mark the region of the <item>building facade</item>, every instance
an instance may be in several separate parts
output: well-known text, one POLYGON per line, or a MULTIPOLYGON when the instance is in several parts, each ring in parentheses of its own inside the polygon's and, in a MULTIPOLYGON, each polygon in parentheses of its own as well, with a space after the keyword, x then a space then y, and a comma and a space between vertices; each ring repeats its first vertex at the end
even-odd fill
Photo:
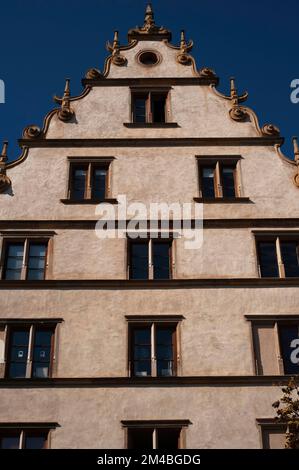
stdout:
POLYGON ((103 72, 93 68, 85 74, 82 95, 72 98, 68 79, 62 98, 56 97, 57 107, 46 116, 43 127, 28 126, 20 140, 22 154, 16 161, 8 162, 6 142, 0 158, 0 290, 0 447, 21 448, 268 448, 283 448, 285 428, 275 422, 272 403, 281 397, 280 385, 299 372, 296 351, 299 323, 299 279, 298 246, 299 236, 298 177, 299 148, 294 139, 295 160, 287 159, 280 150, 283 140, 276 125, 260 125, 254 112, 243 104, 248 94, 239 95, 233 78, 228 97, 217 91, 218 78, 211 68, 198 69, 183 31, 179 46, 172 45, 170 31, 156 25, 152 8, 148 5, 143 26, 128 31, 128 45, 121 46, 116 32, 103 72), (151 203, 190 205, 192 228, 197 229, 197 209, 203 208, 202 247, 186 247, 186 237, 176 229, 179 216, 170 219, 170 233, 163 238, 163 216, 158 219, 156 237, 152 236, 148 214, 141 218, 139 238, 130 237, 133 213, 143 207, 149 215, 151 203), (124 198, 134 212, 118 217, 117 226, 129 227, 124 237, 105 237, 95 229, 103 209, 118 211, 124 198))

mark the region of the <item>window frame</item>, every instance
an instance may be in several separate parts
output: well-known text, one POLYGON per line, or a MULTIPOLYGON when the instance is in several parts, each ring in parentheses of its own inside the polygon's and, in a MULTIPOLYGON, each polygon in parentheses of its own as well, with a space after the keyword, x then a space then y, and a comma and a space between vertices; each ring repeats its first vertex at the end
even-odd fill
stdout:
POLYGON ((298 267, 299 265, 299 232, 277 232, 273 233, 260 231, 252 231, 255 238, 255 248, 257 264, 257 269, 259 278, 277 279, 281 278, 290 279, 294 278, 295 280, 298 276, 286 276, 286 272, 281 249, 281 242, 297 242, 297 249, 298 267), (262 275, 260 260, 259 245, 264 242, 270 242, 275 244, 276 259, 278 270, 278 276, 272 277, 267 277, 262 275))
POLYGON ((157 449, 157 430, 162 429, 176 429, 180 430, 180 434, 178 442, 178 449, 186 449, 186 436, 188 427, 192 424, 190 420, 148 420, 130 421, 122 420, 121 425, 125 432, 124 439, 124 447, 129 450, 129 434, 130 430, 135 429, 133 430, 139 429, 140 431, 144 429, 150 429, 153 431, 152 442, 153 446, 153 450, 157 449))
POLYGON ((198 180, 198 185, 199 197, 193 198, 197 202, 202 202, 206 203, 221 202, 231 203, 238 202, 250 202, 249 197, 244 197, 243 193, 241 177, 241 161, 243 157, 240 155, 230 156, 232 155, 206 156, 197 156, 196 157, 198 180), (233 173, 234 179, 235 197, 228 197, 223 195, 223 169, 226 167, 233 167, 234 171, 233 173), (214 176, 213 178, 215 197, 206 197, 203 193, 203 172, 204 168, 214 168, 214 176))
POLYGON ((45 444, 42 450, 49 449, 51 448, 51 436, 53 431, 58 427, 60 427, 58 423, 0 423, 0 450, 1 448, 1 440, 5 437, 9 437, 9 435, 18 437, 19 441, 19 445, 18 450, 26 449, 25 444, 26 436, 27 434, 32 435, 36 434, 45 436, 45 444))
POLYGON ((151 375, 145 377, 146 378, 161 377, 176 377, 182 375, 181 352, 181 325, 184 317, 179 315, 171 316, 165 316, 161 315, 157 316, 140 316, 128 315, 125 317, 128 324, 127 331, 127 369, 129 377, 139 379, 144 377, 136 375, 134 375, 134 348, 133 335, 135 330, 139 328, 149 328, 151 333, 151 356, 150 360, 151 368, 151 375), (157 328, 173 328, 172 342, 173 346, 172 356, 173 366, 173 375, 169 376, 158 375, 157 372, 156 342, 157 336, 157 328))
POLYGON ((143 237, 133 238, 127 237, 127 279, 133 281, 138 281, 138 279, 131 278, 132 254, 132 244, 143 244, 147 243, 148 247, 148 276, 146 280, 164 281, 174 279, 175 261, 175 246, 174 242, 175 238, 174 236, 169 236, 166 238, 162 238, 160 233, 158 238, 151 238, 150 235, 143 237), (166 279, 154 279, 154 244, 159 244, 169 244, 169 277, 166 279))
POLYGON ((5 234, 3 235, 2 242, 0 262, 0 279, 3 281, 13 282, 17 281, 36 282, 42 282, 51 277, 50 264, 50 254, 52 254, 53 248, 53 239, 54 231, 50 234, 36 233, 24 234, 20 232, 9 235, 5 234), (43 279, 36 280, 32 279, 28 279, 29 263, 29 253, 31 244, 42 244, 46 245, 44 273, 43 279), (12 244, 23 244, 24 248, 21 275, 19 280, 10 280, 5 278, 7 258, 8 258, 8 247, 12 244))
POLYGON ((39 319, 35 320, 31 319, 9 319, 11 320, 4 319, 0 321, 0 328, 2 332, 3 341, 4 343, 3 366, 0 371, 0 378, 3 378, 7 380, 46 380, 52 378, 56 371, 57 363, 58 332, 59 326, 63 321, 63 319, 39 319), (12 333, 15 331, 28 329, 29 333, 28 350, 26 360, 26 370, 25 377, 21 378, 16 378, 10 377, 9 371, 11 362, 10 358, 11 354, 11 349, 12 333), (52 330, 50 358, 49 365, 49 372, 47 377, 33 377, 33 365, 34 363, 33 356, 35 344, 35 337, 36 331, 44 330, 42 329, 52 330))
POLYGON ((170 93, 171 87, 163 87, 159 88, 150 87, 146 88, 142 87, 131 87, 131 96, 130 119, 130 124, 138 126, 144 126, 148 125, 153 126, 172 124, 171 120, 170 93), (164 121, 153 121, 153 101, 152 97, 156 95, 161 95, 165 99, 164 108, 164 113, 165 117, 164 121), (135 108, 135 99, 139 96, 145 97, 145 122, 140 122, 136 121, 135 108))
POLYGON ((275 375, 291 376, 295 373, 287 374, 285 371, 284 359, 282 346, 280 336, 280 326, 297 326, 298 330, 298 339, 299 337, 299 315, 245 315, 245 319, 251 323, 251 338, 253 362, 255 375, 261 376, 270 375, 263 372, 263 366, 261 354, 257 342, 258 339, 256 329, 263 326, 273 329, 274 349, 275 350, 276 364, 275 364, 277 372, 275 375))

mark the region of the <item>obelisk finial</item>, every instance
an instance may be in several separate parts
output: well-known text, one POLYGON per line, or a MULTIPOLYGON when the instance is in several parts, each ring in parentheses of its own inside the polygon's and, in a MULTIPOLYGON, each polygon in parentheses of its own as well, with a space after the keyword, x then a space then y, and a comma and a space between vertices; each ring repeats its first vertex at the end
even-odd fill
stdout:
POLYGON ((2 162, 6 162, 7 158, 7 151, 8 145, 8 141, 4 141, 3 144, 2 153, 1 151, 0 157, 0 161, 2 162))

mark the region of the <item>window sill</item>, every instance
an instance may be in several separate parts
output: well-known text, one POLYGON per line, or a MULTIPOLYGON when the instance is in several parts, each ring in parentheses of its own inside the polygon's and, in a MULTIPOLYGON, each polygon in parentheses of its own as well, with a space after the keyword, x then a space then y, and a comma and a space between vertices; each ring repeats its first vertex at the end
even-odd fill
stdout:
POLYGON ((114 204, 118 204, 118 200, 114 198, 107 198, 103 200, 86 199, 82 200, 63 199, 59 200, 64 204, 71 205, 87 205, 85 204, 95 205, 107 203, 114 204))
POLYGON ((129 123, 123 123, 124 126, 128 128, 174 128, 181 127, 175 122, 155 123, 133 123, 127 122, 129 123))
POLYGON ((211 199, 199 197, 193 197, 194 201, 198 203, 202 203, 213 204, 218 203, 227 204, 246 203, 254 203, 247 197, 225 198, 219 198, 221 197, 215 198, 209 198, 211 199))

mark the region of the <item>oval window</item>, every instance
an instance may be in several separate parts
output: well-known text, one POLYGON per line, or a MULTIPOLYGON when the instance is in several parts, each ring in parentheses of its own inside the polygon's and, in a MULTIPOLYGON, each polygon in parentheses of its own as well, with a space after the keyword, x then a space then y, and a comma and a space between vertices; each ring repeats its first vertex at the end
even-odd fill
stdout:
POLYGON ((145 51, 140 54, 138 60, 139 58, 139 62, 146 66, 152 66, 158 64, 159 60, 159 58, 157 54, 151 51, 145 51))

